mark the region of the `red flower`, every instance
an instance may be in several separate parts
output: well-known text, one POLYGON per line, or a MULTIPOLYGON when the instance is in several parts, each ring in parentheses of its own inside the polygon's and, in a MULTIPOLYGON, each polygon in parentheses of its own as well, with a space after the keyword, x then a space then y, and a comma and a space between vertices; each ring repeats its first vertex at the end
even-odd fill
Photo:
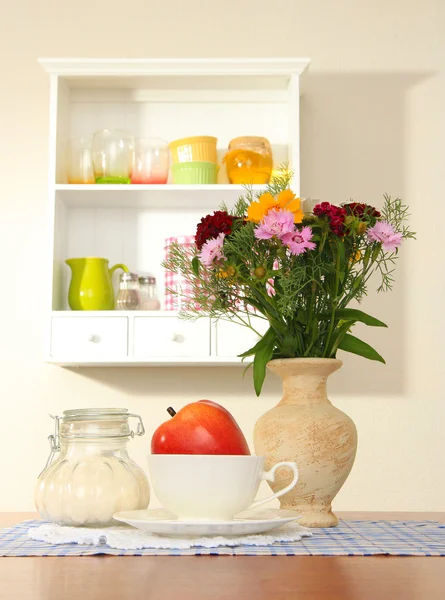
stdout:
POLYGON ((345 232, 344 221, 344 217, 340 216, 333 216, 330 221, 330 225, 331 229, 335 235, 341 237, 343 236, 345 232))
POLYGON ((208 215, 202 218, 198 225, 195 240, 198 249, 200 250, 206 241, 210 239, 215 238, 221 233, 228 235, 231 233, 235 217, 231 216, 226 211, 215 211, 213 215, 208 215))
POLYGON ((328 220, 331 229, 334 234, 341 237, 345 234, 345 218, 347 214, 346 210, 344 208, 332 205, 326 201, 315 206, 313 210, 314 215, 318 217, 326 217, 328 220))
POLYGON ((313 212, 316 216, 324 216, 324 215, 328 216, 332 207, 332 205, 328 202, 323 202, 320 204, 318 204, 314 207, 313 212))
POLYGON ((364 218, 369 217, 369 219, 376 219, 381 216, 380 212, 373 207, 369 205, 362 203, 352 202, 352 203, 343 204, 343 208, 347 211, 347 213, 360 219, 364 218))

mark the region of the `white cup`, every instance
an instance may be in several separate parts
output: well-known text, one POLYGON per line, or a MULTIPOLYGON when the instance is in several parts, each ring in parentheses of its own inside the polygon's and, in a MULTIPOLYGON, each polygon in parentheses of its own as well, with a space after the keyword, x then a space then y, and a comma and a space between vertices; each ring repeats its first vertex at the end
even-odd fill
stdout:
POLYGON ((264 457, 237 455, 181 455, 153 454, 148 457, 149 471, 154 491, 158 499, 166 509, 172 512, 181 520, 207 521, 229 521, 238 513, 248 508, 254 508, 283 495, 292 489, 298 481, 298 471, 295 462, 278 462, 270 471, 264 472, 264 457), (253 503, 262 480, 274 481, 275 471, 282 467, 286 467, 293 471, 293 481, 280 491, 264 499, 253 503))

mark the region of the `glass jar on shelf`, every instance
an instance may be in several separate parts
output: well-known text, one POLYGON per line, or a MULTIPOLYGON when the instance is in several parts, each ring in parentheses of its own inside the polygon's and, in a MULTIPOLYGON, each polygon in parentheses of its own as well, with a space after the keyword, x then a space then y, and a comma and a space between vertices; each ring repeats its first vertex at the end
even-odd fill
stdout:
POLYGON ((135 310, 140 309, 141 299, 138 276, 136 273, 131 273, 125 272, 120 275, 119 287, 116 302, 116 310, 135 310))
POLYGON ((156 278, 152 276, 139 276, 139 286, 141 298, 140 310, 160 310, 160 302, 157 293, 157 289, 156 278))
POLYGON ((132 133, 122 130, 111 130, 106 129, 95 132, 93 136, 92 149, 93 164, 95 180, 97 184, 130 184, 133 165, 134 153, 134 139, 132 133))
POLYGON ((223 160, 226 165, 227 173, 229 180, 232 184, 268 184, 272 173, 273 163, 272 150, 269 142, 265 137, 245 136, 231 140, 228 151, 223 160))
POLYGON ((150 497, 148 480, 144 472, 130 457, 127 450, 127 442, 135 435, 142 436, 145 432, 141 416, 128 413, 127 409, 112 408, 65 410, 62 417, 53 417, 55 421, 55 433, 49 437, 51 452, 44 470, 39 476, 35 493, 36 508, 43 519, 66 525, 82 526, 111 524, 114 513, 125 510, 145 509, 148 505, 150 497), (129 420, 132 416, 138 420, 136 432, 130 429, 129 420))
POLYGON ((68 140, 66 148, 66 154, 67 180, 69 184, 95 184, 92 159, 92 140, 83 138, 75 138, 68 140))
POLYGON ((164 140, 157 138, 136 138, 135 143, 134 161, 131 179, 131 184, 167 184, 170 160, 170 153, 168 143, 164 140))

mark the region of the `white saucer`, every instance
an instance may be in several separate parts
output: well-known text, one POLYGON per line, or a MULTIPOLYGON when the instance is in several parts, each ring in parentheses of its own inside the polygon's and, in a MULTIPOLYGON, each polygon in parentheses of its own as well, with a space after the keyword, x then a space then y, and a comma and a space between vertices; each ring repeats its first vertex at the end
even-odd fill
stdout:
POLYGON ((146 510, 125 511, 114 514, 113 519, 131 525, 141 530, 159 535, 180 537, 187 536, 234 536, 258 534, 274 529, 298 519, 301 515, 289 510, 273 509, 261 509, 244 511, 238 515, 231 521, 211 521, 179 520, 171 513, 163 509, 144 509, 146 510))

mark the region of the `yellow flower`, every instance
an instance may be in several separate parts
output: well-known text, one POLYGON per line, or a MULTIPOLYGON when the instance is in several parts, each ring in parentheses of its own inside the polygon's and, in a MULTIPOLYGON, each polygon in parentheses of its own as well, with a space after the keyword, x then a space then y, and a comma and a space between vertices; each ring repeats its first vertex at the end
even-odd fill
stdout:
POLYGON ((229 265, 224 269, 225 268, 220 268, 216 274, 216 277, 220 279, 224 279, 232 277, 236 274, 236 270, 234 266, 230 265, 229 265))
POLYGON ((290 189, 286 189, 278 194, 277 203, 279 208, 292 212, 294 215, 294 223, 301 223, 303 219, 304 214, 301 208, 301 203, 300 198, 296 198, 294 193, 290 189))
POLYGON ((252 221, 257 223, 261 221, 265 215, 269 212, 270 209, 276 207, 276 202, 273 196, 269 193, 264 193, 259 197, 257 201, 251 203, 248 209, 247 216, 247 221, 252 221))
POLYGON ((350 256, 349 263, 351 266, 360 260, 362 255, 360 250, 357 250, 354 254, 350 256))
POLYGON ((262 266, 255 268, 253 272, 254 277, 260 279, 264 278, 267 272, 266 269, 262 266))
POLYGON ((280 210, 286 210, 292 212, 294 216, 294 223, 301 223, 304 215, 303 211, 301 209, 301 203, 299 198, 296 198, 294 193, 289 189, 281 191, 275 199, 270 193, 262 194, 257 201, 251 203, 248 209, 247 216, 247 220, 258 223, 266 216, 271 209, 280 210))

